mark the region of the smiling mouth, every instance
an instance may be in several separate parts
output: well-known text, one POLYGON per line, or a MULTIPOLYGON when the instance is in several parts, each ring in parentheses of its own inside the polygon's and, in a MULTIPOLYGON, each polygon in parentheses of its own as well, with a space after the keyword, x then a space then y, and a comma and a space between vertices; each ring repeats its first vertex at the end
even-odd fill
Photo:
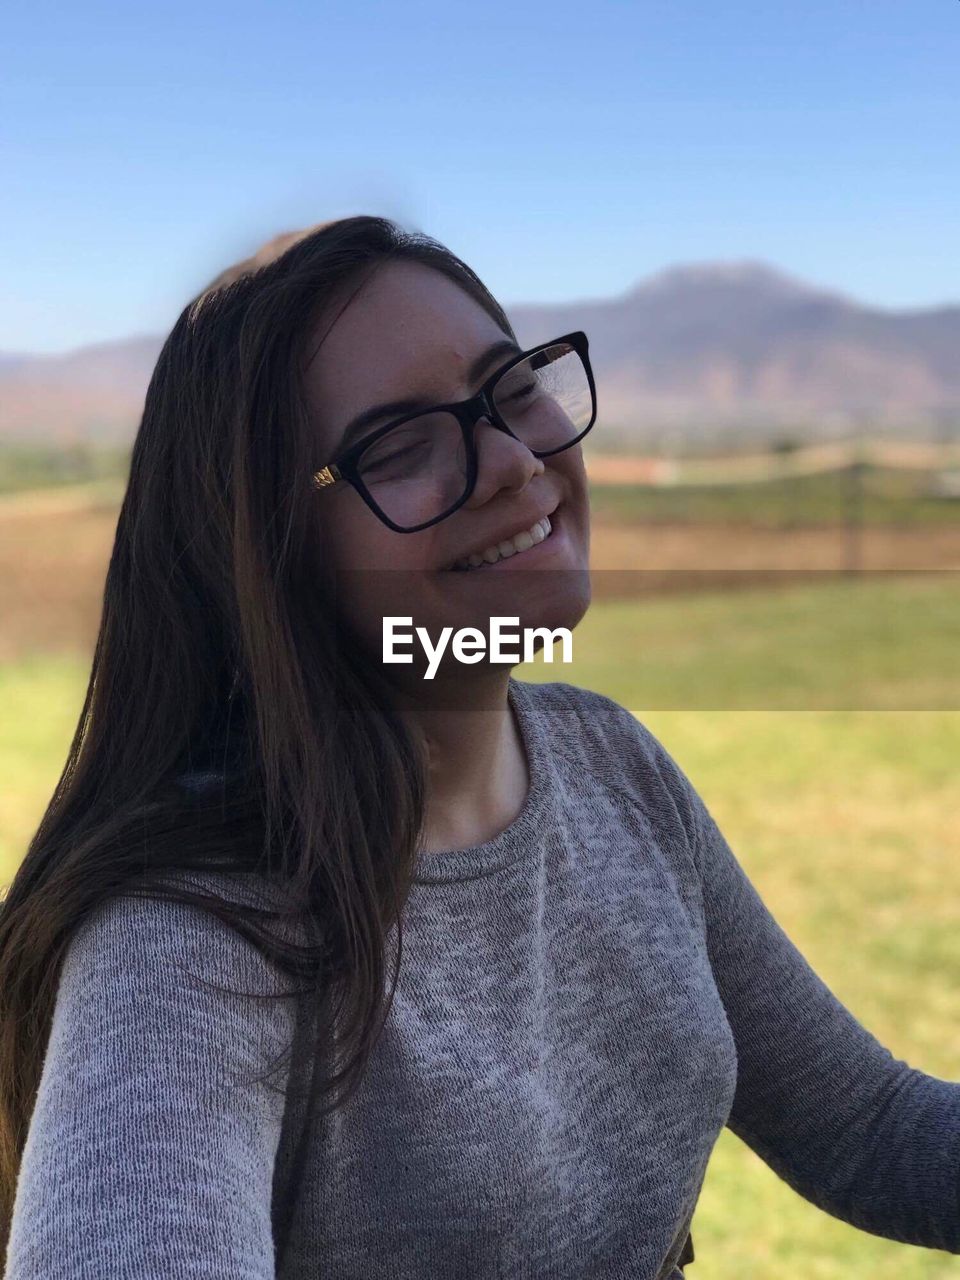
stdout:
POLYGON ((549 515, 537 521, 534 525, 499 543, 460 559, 448 567, 450 571, 463 572, 486 568, 512 556, 521 555, 548 539, 553 534, 553 524, 549 515))

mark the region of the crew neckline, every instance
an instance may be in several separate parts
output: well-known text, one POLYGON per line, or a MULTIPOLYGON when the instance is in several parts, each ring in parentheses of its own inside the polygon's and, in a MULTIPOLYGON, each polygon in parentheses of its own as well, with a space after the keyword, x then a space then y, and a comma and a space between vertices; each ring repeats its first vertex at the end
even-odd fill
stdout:
POLYGON ((553 790, 552 775, 547 758, 547 739, 533 705, 531 685, 517 680, 512 675, 508 678, 507 701, 513 711, 527 759, 529 782, 526 798, 518 814, 502 831, 488 841, 461 849, 422 851, 418 854, 414 884, 430 884, 482 877, 508 868, 538 847, 543 831, 543 821, 553 790))

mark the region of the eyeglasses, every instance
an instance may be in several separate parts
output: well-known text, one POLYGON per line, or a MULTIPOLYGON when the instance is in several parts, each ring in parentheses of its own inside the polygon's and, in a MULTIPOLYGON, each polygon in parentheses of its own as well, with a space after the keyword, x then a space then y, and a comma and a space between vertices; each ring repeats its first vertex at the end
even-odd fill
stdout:
POLYGON ((312 475, 312 483, 321 490, 345 481, 351 484, 376 517, 396 532, 416 532, 447 517, 465 503, 475 488, 478 472, 478 455, 475 434, 477 422, 484 417, 497 429, 526 445, 537 458, 554 455, 577 444, 595 424, 596 393, 586 334, 577 330, 518 354, 491 375, 475 395, 463 401, 439 405, 398 418, 361 438, 312 475))

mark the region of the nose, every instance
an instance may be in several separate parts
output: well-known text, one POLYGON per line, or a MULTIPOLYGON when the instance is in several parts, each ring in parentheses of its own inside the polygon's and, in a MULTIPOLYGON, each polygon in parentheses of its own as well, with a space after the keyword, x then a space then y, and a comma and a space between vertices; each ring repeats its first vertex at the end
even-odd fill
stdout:
POLYGON ((537 458, 525 444, 496 427, 485 416, 476 423, 476 439, 478 472, 475 488, 464 506, 481 507, 502 489, 520 493, 532 478, 543 473, 545 468, 544 459, 537 458))

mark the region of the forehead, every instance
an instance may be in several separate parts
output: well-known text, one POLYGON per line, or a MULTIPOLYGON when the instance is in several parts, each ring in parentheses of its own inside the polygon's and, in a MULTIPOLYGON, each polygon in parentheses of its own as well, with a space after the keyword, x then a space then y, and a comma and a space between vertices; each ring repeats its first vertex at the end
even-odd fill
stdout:
POLYGON ((308 339, 304 389, 315 421, 324 435, 334 436, 352 417, 373 404, 407 395, 444 400, 470 393, 464 382, 468 365, 491 343, 505 334, 482 305, 442 272, 418 263, 393 262, 380 267, 357 288, 356 283, 346 290, 347 304, 337 303, 318 322, 308 339))

